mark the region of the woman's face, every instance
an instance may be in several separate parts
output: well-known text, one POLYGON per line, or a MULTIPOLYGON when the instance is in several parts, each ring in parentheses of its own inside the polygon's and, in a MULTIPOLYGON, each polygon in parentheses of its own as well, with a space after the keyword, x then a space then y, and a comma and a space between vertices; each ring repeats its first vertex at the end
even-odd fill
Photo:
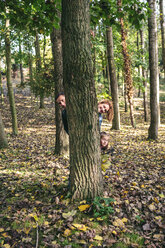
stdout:
POLYGON ((109 109, 109 104, 103 103, 99 103, 98 106, 98 112, 101 113, 107 113, 109 109))

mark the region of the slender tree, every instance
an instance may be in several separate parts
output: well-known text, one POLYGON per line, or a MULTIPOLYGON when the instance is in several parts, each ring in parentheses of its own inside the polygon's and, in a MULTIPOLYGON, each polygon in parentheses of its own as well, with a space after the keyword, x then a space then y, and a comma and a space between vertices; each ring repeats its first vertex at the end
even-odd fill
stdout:
POLYGON ((150 78, 150 104, 151 116, 148 139, 154 139, 154 140, 158 139, 158 135, 159 117, 159 83, 158 64, 158 56, 157 37, 157 33, 156 14, 156 0, 148 0, 149 7, 151 10, 151 12, 148 19, 149 39, 149 58, 150 78))
MULTIPOLYGON (((55 89, 55 96, 60 92, 64 91, 63 88, 63 70, 62 51, 62 47, 61 32, 61 28, 58 29, 54 28, 51 34, 52 48, 53 57, 54 63, 54 69, 55 89)), ((61 111, 58 104, 57 104, 55 100, 55 114, 56 134, 55 153, 55 154, 60 155, 62 154, 67 155, 69 148, 69 141, 67 133, 64 131, 61 114, 61 111)))
POLYGON ((20 85, 23 86, 24 80, 23 70, 22 61, 22 53, 21 38, 21 34, 19 34, 19 56, 20 64, 19 62, 20 66, 20 69, 21 83, 20 85))
MULTIPOLYGON (((131 63, 128 51, 126 40, 126 34, 124 25, 124 21, 122 17, 120 19, 121 30, 122 46, 123 55, 124 59, 124 75, 126 87, 126 91, 128 99, 130 111, 130 117, 132 126, 135 127, 134 117, 133 108, 133 84, 131 72, 131 63)), ((118 0, 118 4, 119 12, 121 12, 122 2, 122 0, 118 0)))
MULTIPOLYGON (((35 36, 36 38, 35 43, 36 59, 36 68, 37 76, 37 80, 38 82, 41 74, 41 72, 42 65, 41 58, 40 50, 39 37, 38 32, 36 30, 36 36, 35 36)), ((39 82, 40 86, 40 108, 44 108, 44 89, 42 87, 42 83, 41 81, 39 82)))
POLYGON ((148 120, 148 109, 147 94, 147 83, 146 74, 146 70, 144 66, 145 61, 144 54, 144 36, 143 32, 144 33, 142 29, 140 31, 140 38, 141 42, 140 43, 141 49, 142 63, 143 61, 142 66, 142 70, 143 86, 144 86, 143 99, 144 115, 144 119, 146 123, 148 120))
POLYGON ((165 77, 165 13, 164 8, 165 10, 165 4, 163 0, 159 0, 160 10, 160 18, 161 30, 162 50, 162 59, 163 63, 164 75, 164 79, 165 77))
POLYGON ((116 69, 114 60, 113 45, 113 40, 112 27, 107 27, 106 31, 107 39, 107 53, 109 69, 110 79, 111 92, 112 96, 114 111, 114 116, 112 125, 112 129, 119 130, 120 128, 120 115, 119 110, 118 93, 118 86, 116 74, 116 69))
POLYGON ((0 111, 0 149, 8 147, 8 144, 6 136, 4 129, 2 118, 1 113, 0 111))
MULTIPOLYGON (((12 118, 12 126, 13 134, 16 135, 18 134, 17 118, 15 102, 13 89, 11 79, 11 58, 10 41, 10 27, 9 20, 10 19, 6 18, 6 24, 5 41, 6 59, 7 71, 6 75, 7 79, 7 83, 9 99, 11 112, 12 118)), ((6 13, 8 14, 8 9, 6 9, 6 13)))
POLYGON ((93 75, 91 55, 90 34, 89 5, 89 0, 62 0, 62 30, 63 52, 64 89, 66 97, 66 101, 68 120, 69 133, 70 155, 70 189, 73 199, 79 199, 94 198, 102 193, 102 179, 100 161, 99 133, 98 116, 97 103, 93 75))

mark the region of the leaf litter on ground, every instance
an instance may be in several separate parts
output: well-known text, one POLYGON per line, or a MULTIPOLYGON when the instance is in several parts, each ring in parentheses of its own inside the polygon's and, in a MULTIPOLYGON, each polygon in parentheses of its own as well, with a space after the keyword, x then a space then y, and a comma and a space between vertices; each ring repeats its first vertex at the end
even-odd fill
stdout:
POLYGON ((142 119, 137 118, 137 129, 132 129, 127 122, 126 113, 122 112, 121 117, 122 124, 120 131, 111 130, 111 126, 104 121, 103 129, 111 135, 110 146, 114 148, 114 151, 109 168, 103 173, 105 179, 104 186, 104 193, 103 198, 93 202, 79 202, 71 203, 67 193, 68 189, 69 161, 62 157, 58 157, 54 155, 55 132, 53 104, 48 101, 45 109, 40 110, 35 102, 32 103, 30 98, 26 97, 22 98, 21 95, 16 95, 16 99, 19 127, 19 134, 16 138, 11 135, 11 124, 8 101, 6 100, 2 113, 6 130, 8 134, 9 148, 5 149, 0 152, 0 243, 1 247, 19 247, 28 248, 35 247, 38 242, 40 248, 53 247, 131 247, 163 248, 165 245, 164 241, 165 221, 164 215, 165 211, 165 195, 164 186, 165 178, 164 174, 165 162, 165 133, 164 126, 161 126, 159 132, 159 139, 157 142, 147 140, 148 125, 143 123, 142 119), (104 199, 113 199, 113 201, 106 202, 104 199), (54 168, 58 169, 54 175, 54 168))

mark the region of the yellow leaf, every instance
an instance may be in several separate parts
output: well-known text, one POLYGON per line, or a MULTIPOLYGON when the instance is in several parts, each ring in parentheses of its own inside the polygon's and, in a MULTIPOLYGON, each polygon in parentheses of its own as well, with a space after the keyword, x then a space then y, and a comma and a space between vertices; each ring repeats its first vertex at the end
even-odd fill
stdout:
POLYGON ((48 220, 47 222, 46 220, 44 223, 45 226, 48 226, 49 224, 48 220))
POLYGON ((112 231, 113 234, 116 235, 117 235, 117 232, 116 231, 112 231))
POLYGON ((0 232, 4 232, 4 228, 0 228, 0 232))
POLYGON ((117 218, 113 223, 113 225, 119 227, 124 228, 125 226, 125 225, 121 219, 117 218))
POLYGON ((24 233, 28 234, 30 232, 31 228, 24 228, 24 231, 23 229, 24 233))
POLYGON ((56 245, 57 243, 57 241, 52 241, 52 245, 56 245))
POLYGON ((137 186, 137 183, 135 182, 132 183, 133 186, 137 186))
POLYGON ((84 200, 79 203, 81 204, 86 204, 86 200, 84 200))
POLYGON ((71 224, 79 230, 86 231, 87 229, 87 227, 85 225, 81 224, 71 224))
POLYGON ((66 236, 66 237, 70 235, 71 235, 71 230, 70 229, 66 229, 64 232, 64 236, 66 236))
POLYGON ((8 244, 4 244, 3 247, 5 248, 9 248, 12 247, 8 244))
POLYGON ((100 217, 98 217, 97 219, 98 221, 102 221, 104 220, 100 217))
POLYGON ((66 219, 70 217, 70 216, 74 216, 77 212, 76 210, 72 210, 72 211, 66 213, 62 213, 62 217, 66 219))
POLYGON ((151 210, 149 211, 154 211, 156 208, 154 204, 151 204, 147 207, 151 210))
POLYGON ((93 238, 96 240, 102 241, 103 239, 104 238, 98 235, 97 235, 93 238))
POLYGON ((118 170, 117 173, 118 177, 120 174, 120 172, 118 170))
POLYGON ((142 183, 141 188, 145 188, 145 185, 143 184, 142 183))
POLYGON ((160 216, 156 216, 155 219, 160 220, 162 220, 162 217, 160 216))
POLYGON ((7 233, 3 233, 2 236, 5 237, 9 237, 7 233))
POLYGON ((87 204, 85 205, 81 205, 78 207, 80 211, 84 211, 90 207, 91 206, 87 204))
POLYGON ((128 219, 124 217, 122 220, 123 223, 127 223, 128 219))

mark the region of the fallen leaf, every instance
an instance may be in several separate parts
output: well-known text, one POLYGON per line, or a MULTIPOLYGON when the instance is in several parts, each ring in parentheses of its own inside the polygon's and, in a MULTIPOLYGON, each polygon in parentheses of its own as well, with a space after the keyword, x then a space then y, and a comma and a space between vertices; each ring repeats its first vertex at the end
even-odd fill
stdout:
POLYGON ((71 224, 79 230, 86 231, 88 227, 84 226, 86 225, 80 224, 71 224))
POLYGON ((81 205, 78 207, 80 211, 84 211, 90 207, 91 206, 87 204, 85 205, 81 205))
POLYGON ((104 238, 98 235, 97 235, 93 238, 96 240, 102 241, 103 239, 104 238))

